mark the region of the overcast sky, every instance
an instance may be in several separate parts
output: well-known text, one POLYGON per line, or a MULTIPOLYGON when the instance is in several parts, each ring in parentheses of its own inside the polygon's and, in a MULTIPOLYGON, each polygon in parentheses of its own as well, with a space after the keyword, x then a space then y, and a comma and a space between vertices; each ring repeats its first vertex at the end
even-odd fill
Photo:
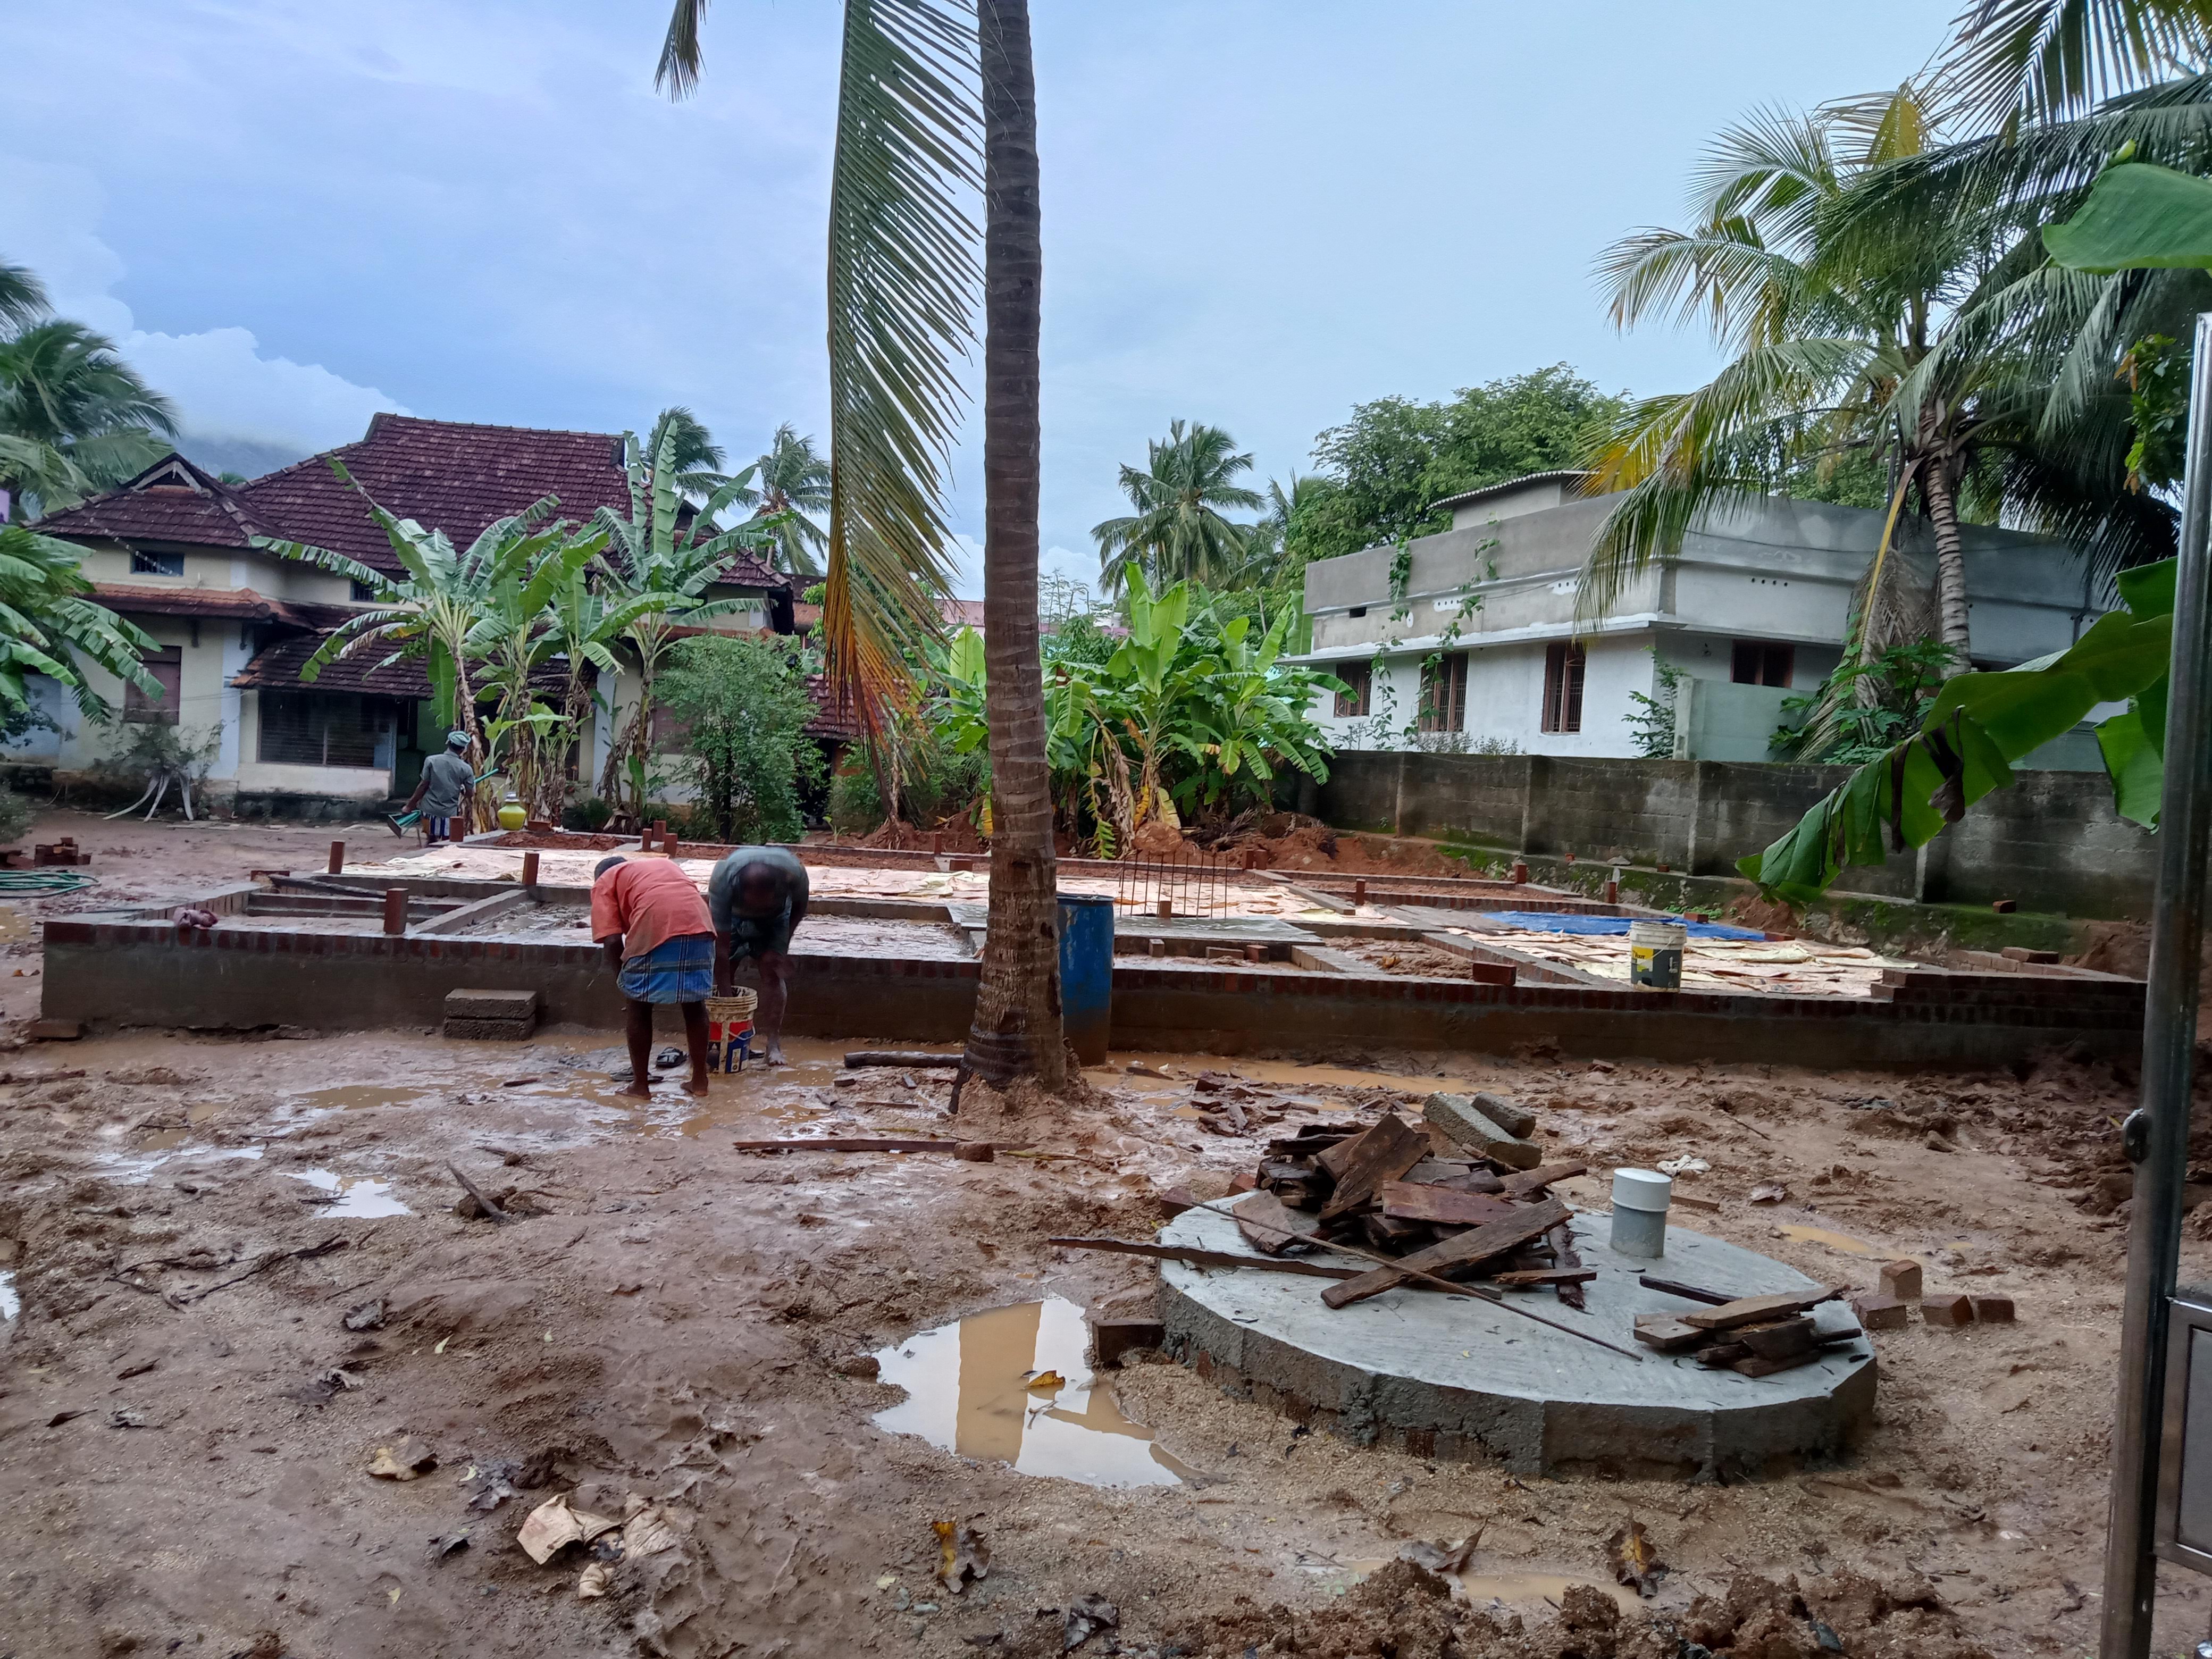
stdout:
MULTIPOLYGON (((837 33, 835 0, 720 0, 708 14, 703 92, 672 106, 651 86, 666 0, 10 0, 0 13, 0 258, 33 265, 67 313, 101 326, 179 407, 202 451, 251 471, 356 437, 379 408, 458 420, 602 430, 642 428, 664 404, 690 404, 738 456, 755 454, 780 420, 825 437, 822 259, 837 33)), ((1607 326, 1588 270, 1600 247, 1635 225, 1677 222, 1687 169, 1713 131, 1761 102, 1803 104, 1896 84, 1938 46, 1953 6, 1940 0, 1688 0, 1511 5, 1437 0, 1036 0, 1035 16, 1045 229, 1043 538, 1057 568, 1095 576, 1089 526, 1122 509, 1115 471, 1177 416, 1223 424, 1255 456, 1259 477, 1307 469, 1313 438, 1359 401, 1394 392, 1424 397, 1564 359, 1610 390, 1662 391, 1694 384, 1713 362, 1702 337, 1654 327, 1622 338, 1607 326)), ((957 527, 981 536, 980 443, 955 457, 957 527)))

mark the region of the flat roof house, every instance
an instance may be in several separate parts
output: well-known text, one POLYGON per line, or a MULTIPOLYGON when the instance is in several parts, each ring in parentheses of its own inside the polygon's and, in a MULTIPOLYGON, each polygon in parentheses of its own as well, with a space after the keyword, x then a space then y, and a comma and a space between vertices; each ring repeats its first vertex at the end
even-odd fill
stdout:
MULTIPOLYGON (((1314 713, 1339 749, 1413 748, 1618 757, 1642 754, 1637 695, 1665 703, 1662 668, 1676 670, 1674 756, 1683 759, 1765 760, 1786 697, 1809 692, 1839 663, 1854 592, 1879 544, 1884 515, 1872 510, 1774 496, 1743 498, 1711 514, 1686 536, 1680 555, 1631 579, 1610 615, 1578 627, 1575 615, 1580 574, 1595 532, 1618 497, 1578 495, 1582 473, 1554 471, 1450 497, 1452 529, 1410 542, 1402 586, 1393 586, 1394 548, 1378 547, 1308 566, 1304 590, 1313 643, 1297 659, 1327 670, 1352 687, 1347 696, 1323 696, 1314 713)), ((2114 602, 2077 551, 2058 542, 1990 526, 1964 532, 1974 666, 2003 668, 2065 647, 2114 602)), ((2031 765, 2095 768, 2095 742, 2077 730, 2046 746, 2031 765)))
MULTIPOLYGON (((425 754, 443 745, 423 663, 412 659, 379 667, 389 651, 373 647, 330 665, 310 684, 300 671, 330 632, 372 597, 343 578, 255 547, 260 536, 326 547, 380 571, 399 571, 388 541, 357 493, 342 485, 327 464, 335 456, 378 503, 467 546, 489 524, 552 495, 562 517, 584 523, 602 504, 628 510, 621 435, 450 422, 378 413, 361 441, 239 484, 228 484, 173 453, 114 491, 40 521, 40 532, 80 544, 94 599, 143 627, 161 645, 148 664, 165 694, 157 701, 89 667, 88 675, 125 722, 159 721, 217 739, 207 792, 242 811, 325 809, 351 812, 411 790, 425 754)), ((719 629, 792 631, 791 580, 747 555, 737 554, 710 597, 753 601, 714 621, 719 629)), ((86 724, 58 685, 42 686, 43 705, 59 729, 30 733, 6 758, 51 765, 62 778, 88 767, 114 742, 112 734, 86 724)), ((579 746, 593 778, 620 714, 579 746)))

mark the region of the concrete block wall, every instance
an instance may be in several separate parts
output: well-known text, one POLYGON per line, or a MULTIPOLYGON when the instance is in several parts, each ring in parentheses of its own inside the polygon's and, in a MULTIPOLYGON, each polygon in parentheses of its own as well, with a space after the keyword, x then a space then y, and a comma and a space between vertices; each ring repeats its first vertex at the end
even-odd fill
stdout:
MULTIPOLYGON (((1339 828, 1432 837, 1499 850, 1666 865, 1686 875, 1735 877, 1737 858, 1764 850, 1850 772, 1847 767, 1776 763, 1345 752, 1331 760, 1329 781, 1311 793, 1309 810, 1339 828)), ((2022 910, 2080 917, 2147 919, 2155 890, 2156 838, 2115 814, 2103 774, 2050 771, 2017 773, 2015 786, 1978 802, 1961 823, 1919 852, 1892 856, 1883 866, 1849 867, 1838 886, 1845 890, 1931 902, 1978 904, 2010 897, 2022 910)))

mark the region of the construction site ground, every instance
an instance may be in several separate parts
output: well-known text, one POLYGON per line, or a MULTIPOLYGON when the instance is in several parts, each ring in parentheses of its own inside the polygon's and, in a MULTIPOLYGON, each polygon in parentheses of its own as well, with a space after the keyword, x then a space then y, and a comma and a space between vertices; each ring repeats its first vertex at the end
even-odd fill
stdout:
MULTIPOLYGON (((2133 1072, 2050 1053, 1999 1074, 1811 1073, 1776 1067, 1341 1052, 1251 1060, 1115 1054, 1071 1104, 970 1092, 948 1119, 943 1074, 889 1072, 839 1083, 840 1044, 793 1043, 793 1068, 718 1079, 703 1106, 660 1082, 644 1107, 622 1099, 605 1034, 550 1030, 526 1044, 449 1042, 428 1031, 213 1037, 167 1030, 19 1043, 39 983, 35 938, 0 956, 0 1265, 17 1309, 0 1328, 0 1654, 294 1656, 1059 1652, 1104 1601, 1079 1652, 1677 1656, 1691 1641, 1717 1654, 1849 1655, 2081 1654, 2094 1647, 2127 1200, 2116 1121, 2133 1104, 2133 1072), (1144 1302, 1151 1264, 1050 1247, 1055 1235, 1150 1236, 1168 1186, 1224 1195, 1267 1137, 1213 1133, 1191 1113, 1191 1079, 1209 1065, 1326 1115, 1457 1085, 1506 1093, 1538 1112, 1547 1152, 1603 1168, 1692 1158, 1674 1220, 1863 1288, 1891 1256, 1923 1261, 1929 1287, 2013 1297, 2017 1323, 1882 1332, 1875 1429, 1849 1459, 1740 1484, 1517 1480, 1494 1465, 1430 1462, 1312 1433, 1151 1355, 1097 1376, 1045 1340, 1076 1307, 1144 1302), (603 1596, 579 1598, 592 1555, 575 1544, 540 1566, 515 1543, 525 1516, 556 1494, 597 1515, 665 1503, 682 1536, 669 1548, 612 1564, 603 1596), (803 1133, 989 1139, 994 1162, 879 1153, 752 1155, 732 1143, 803 1133), (1668 1570, 1649 1601, 1615 1584, 1608 1540, 1637 1522, 1668 1570), (989 1573, 954 1596, 935 1578, 940 1520, 986 1540, 989 1573), (908 1392, 957 1321, 1038 1303, 975 1326, 972 1365, 908 1392), (506 1224, 459 1217, 452 1165, 517 1212, 506 1224), (1455 1588, 1399 1555, 1437 1561, 1474 1539, 1455 1588), (896 1425, 959 1422, 951 1448, 896 1425), (1066 1365, 1059 1390, 1020 1373, 1066 1365), (1128 1442, 1092 1459, 1085 1435, 1128 1442)), ((52 814, 33 836, 76 836, 100 886, 18 908, 36 916, 210 890, 256 867, 314 869, 339 828, 137 825, 52 814)), ((2207 1632, 2200 1579, 2167 1571, 2156 1651, 2171 1654, 2207 1632)), ((2182 1278, 2212 1276, 2212 1247, 2191 1226, 2182 1278)), ((1563 1190, 1601 1208, 1597 1179, 1563 1190)))

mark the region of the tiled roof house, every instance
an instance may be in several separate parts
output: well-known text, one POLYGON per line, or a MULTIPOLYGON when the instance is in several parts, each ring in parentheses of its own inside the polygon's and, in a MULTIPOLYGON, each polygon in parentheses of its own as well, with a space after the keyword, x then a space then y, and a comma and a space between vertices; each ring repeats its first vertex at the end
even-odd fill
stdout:
MULTIPOLYGON (((210 792, 234 794, 240 811, 327 802, 347 812, 410 790, 424 755, 441 745, 422 665, 374 647, 331 664, 311 683, 301 671, 328 634, 370 597, 344 578, 256 546, 258 538, 299 542, 338 552, 380 571, 398 571, 390 544, 359 495, 331 471, 335 459, 379 504, 466 545, 494 521, 551 495, 561 516, 582 523, 600 506, 628 507, 620 435, 449 422, 379 413, 362 440, 240 484, 226 483, 177 454, 167 457, 114 491, 41 520, 40 531, 80 544, 95 599, 135 621, 161 643, 148 665, 165 690, 158 701, 114 682, 98 685, 128 720, 160 721, 217 739, 210 792)), ((716 619, 720 628, 793 630, 793 583, 747 554, 732 556, 712 597, 751 601, 716 619)), ((47 706, 61 731, 35 733, 8 757, 47 763, 64 774, 86 767, 109 740, 57 694, 47 706)), ((616 722, 604 720, 582 747, 586 757, 603 753, 616 722)))

